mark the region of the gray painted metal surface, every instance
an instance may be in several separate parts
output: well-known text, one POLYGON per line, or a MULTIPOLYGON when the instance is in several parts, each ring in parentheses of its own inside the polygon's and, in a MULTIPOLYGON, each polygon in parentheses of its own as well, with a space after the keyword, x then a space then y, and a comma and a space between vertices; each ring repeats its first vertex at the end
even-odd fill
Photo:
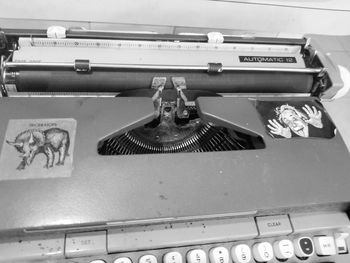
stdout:
MULTIPOLYGON (((276 232, 274 237, 265 237, 261 232, 258 236, 258 227, 254 221, 254 217, 218 220, 199 221, 195 223, 190 222, 170 224, 161 224, 145 226, 127 227, 116 229, 111 229, 107 233, 108 241, 105 231, 89 231, 57 235, 58 234, 32 235, 25 237, 13 237, 4 241, 0 241, 0 262, 89 262, 94 259, 103 259, 107 262, 113 262, 116 258, 127 257, 136 263, 140 257, 147 254, 155 255, 161 263, 165 253, 172 251, 178 251, 184 259, 190 250, 199 248, 208 253, 213 247, 224 246, 229 250, 234 246, 240 244, 247 244, 251 247, 258 242, 268 241, 272 243, 277 240, 286 239, 292 240, 302 236, 334 235, 336 233, 349 234, 349 219, 345 213, 337 212, 324 212, 322 213, 301 213, 289 215, 294 229, 293 233, 287 235, 276 232)), ((350 254, 343 254, 321 258, 335 262, 347 262, 350 254)), ((305 262, 319 262, 321 257, 314 255, 305 262)), ((271 263, 281 262, 274 258, 271 263)), ((290 259, 297 262, 297 257, 290 259)), ((349 248, 349 240, 346 244, 349 248)))
POLYGON ((97 151, 97 144, 100 139, 133 125, 140 120, 145 123, 153 118, 153 106, 150 99, 140 98, 3 98, 0 102, 0 147, 3 142, 8 120, 13 119, 73 118, 77 120, 77 127, 75 151, 73 154, 74 168, 72 176, 68 178, 0 181, 0 230, 5 230, 72 226, 95 225, 107 222, 125 222, 129 220, 168 219, 243 212, 344 202, 349 202, 350 181, 347 174, 350 169, 347 149, 338 133, 333 139, 299 138, 288 140, 273 139, 266 134, 253 102, 245 98, 199 98, 197 102, 203 117, 208 120, 217 119, 220 124, 233 125, 261 135, 266 143, 266 149, 228 152, 124 156, 98 156, 97 151))
POLYGON ((112 253, 130 251, 146 250, 159 248, 184 246, 194 244, 223 242, 233 240, 252 239, 258 236, 258 232, 253 217, 248 218, 226 219, 217 220, 169 224, 163 225, 165 224, 125 228, 113 228, 108 231, 108 252, 112 253))

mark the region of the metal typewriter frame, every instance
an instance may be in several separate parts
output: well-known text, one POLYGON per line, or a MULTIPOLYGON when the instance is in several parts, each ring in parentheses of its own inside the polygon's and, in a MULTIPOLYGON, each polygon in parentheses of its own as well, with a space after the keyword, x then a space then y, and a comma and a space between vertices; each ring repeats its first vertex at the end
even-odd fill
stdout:
MULTIPOLYGON (((266 44, 277 45, 289 44, 294 45, 298 45, 302 47, 302 51, 307 67, 303 68, 263 67, 253 67, 249 66, 239 67, 230 67, 221 65, 220 71, 215 73, 228 72, 273 72, 296 73, 302 73, 314 75, 322 87, 327 90, 332 88, 332 82, 338 83, 337 73, 334 65, 325 60, 323 55, 318 52, 310 45, 310 39, 267 38, 263 37, 252 38, 248 38, 233 36, 224 36, 224 43, 266 44), (326 81, 327 79, 332 81, 326 81)), ((209 72, 211 68, 209 64, 206 66, 148 65, 130 64, 122 64, 92 63, 89 61, 81 61, 77 60, 71 63, 48 63, 36 62, 30 63, 10 62, 12 54, 16 47, 14 44, 10 50, 10 55, 1 57, 1 74, 2 90, 3 96, 8 96, 7 89, 2 86, 8 83, 11 84, 11 77, 14 77, 12 69, 55 69, 74 70, 78 72, 87 72, 94 69, 99 69, 116 70, 120 69, 141 70, 183 70, 195 72, 209 72)), ((178 35, 137 33, 133 34, 129 33, 101 32, 90 31, 86 30, 73 29, 67 31, 66 38, 94 38, 98 39, 139 40, 155 41, 208 42, 208 35, 178 35)), ((5 29, 1 32, 9 38, 16 37, 46 37, 46 31, 42 30, 34 30, 24 31, 16 29, 5 29)), ((90 94, 82 93, 76 95, 83 96, 100 96, 104 94, 90 94)), ((37 96, 40 94, 34 92, 32 96, 37 96)), ((298 94, 290 94, 294 96, 298 94)), ((50 94, 54 96, 57 94, 50 94)))

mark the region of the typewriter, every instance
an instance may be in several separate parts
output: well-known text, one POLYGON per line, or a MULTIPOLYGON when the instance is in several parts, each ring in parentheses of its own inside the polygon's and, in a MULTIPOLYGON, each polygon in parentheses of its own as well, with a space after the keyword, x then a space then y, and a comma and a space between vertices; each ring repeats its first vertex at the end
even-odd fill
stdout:
POLYGON ((0 124, 0 262, 179 263, 236 263, 265 262, 344 263, 350 261, 349 246, 350 223, 348 215, 350 202, 349 151, 333 114, 328 110, 348 88, 349 64, 349 38, 312 35, 301 38, 243 37, 212 32, 207 34, 166 34, 94 31, 53 27, 43 30, 22 30, 0 29, 1 78, 0 124))

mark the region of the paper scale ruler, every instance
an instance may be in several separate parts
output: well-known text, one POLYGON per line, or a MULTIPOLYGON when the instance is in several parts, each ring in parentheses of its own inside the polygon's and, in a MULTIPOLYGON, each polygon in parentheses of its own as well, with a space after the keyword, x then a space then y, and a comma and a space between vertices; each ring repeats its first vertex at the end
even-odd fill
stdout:
POLYGON ((225 43, 221 44, 177 42, 110 40, 72 39, 24 38, 19 38, 19 49, 14 52, 13 62, 30 63, 40 62, 43 63, 71 63, 78 59, 83 59, 88 60, 92 63, 110 64, 151 65, 196 66, 205 66, 209 63, 220 63, 226 67, 272 67, 295 68, 304 69, 305 65, 302 57, 300 53, 300 46, 247 44, 233 44, 225 43), (275 62, 276 58, 293 58, 294 63, 275 62), (250 60, 249 63, 242 62, 242 56, 250 60), (266 61, 259 61, 259 58, 264 58, 266 61))

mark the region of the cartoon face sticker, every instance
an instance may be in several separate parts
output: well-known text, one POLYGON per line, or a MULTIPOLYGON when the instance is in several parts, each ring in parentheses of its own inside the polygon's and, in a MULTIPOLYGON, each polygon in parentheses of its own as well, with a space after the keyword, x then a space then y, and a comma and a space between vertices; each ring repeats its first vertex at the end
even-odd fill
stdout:
POLYGON ((302 137, 306 138, 311 137, 319 137, 330 138, 334 136, 335 127, 323 110, 320 105, 312 101, 283 102, 273 101, 257 101, 257 108, 261 115, 261 116, 265 123, 267 131, 271 136, 277 138, 281 137, 283 138, 302 137))
POLYGON ((269 128, 271 133, 287 138, 291 138, 293 133, 301 137, 309 137, 309 124, 317 128, 322 128, 323 126, 321 119, 322 115, 321 111, 317 110, 315 106, 310 107, 309 105, 305 104, 302 108, 303 112, 302 112, 294 107, 287 104, 285 104, 276 108, 275 111, 278 119, 268 120, 269 124, 266 126, 269 128))

